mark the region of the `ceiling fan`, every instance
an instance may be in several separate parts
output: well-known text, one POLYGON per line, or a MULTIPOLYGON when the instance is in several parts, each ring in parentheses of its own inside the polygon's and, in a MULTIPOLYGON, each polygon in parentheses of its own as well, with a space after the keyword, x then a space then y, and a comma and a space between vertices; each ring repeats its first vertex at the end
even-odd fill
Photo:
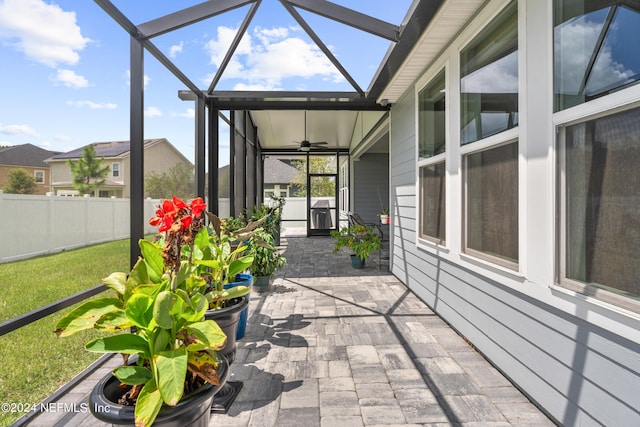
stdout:
POLYGON ((305 109, 304 114, 304 140, 299 142, 295 141, 298 145, 298 150, 301 151, 306 152, 310 151, 314 148, 318 148, 329 143, 325 142, 327 141, 311 142, 307 140, 307 112, 305 109))

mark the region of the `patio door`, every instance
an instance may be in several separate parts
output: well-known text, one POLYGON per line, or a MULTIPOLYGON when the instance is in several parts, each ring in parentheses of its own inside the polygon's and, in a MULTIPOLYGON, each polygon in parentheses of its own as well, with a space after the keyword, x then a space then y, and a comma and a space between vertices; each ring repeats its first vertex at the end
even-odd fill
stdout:
POLYGON ((337 229, 338 211, 339 185, 337 165, 337 156, 335 153, 330 155, 309 155, 308 160, 307 189, 307 236, 328 236, 331 230, 337 229))

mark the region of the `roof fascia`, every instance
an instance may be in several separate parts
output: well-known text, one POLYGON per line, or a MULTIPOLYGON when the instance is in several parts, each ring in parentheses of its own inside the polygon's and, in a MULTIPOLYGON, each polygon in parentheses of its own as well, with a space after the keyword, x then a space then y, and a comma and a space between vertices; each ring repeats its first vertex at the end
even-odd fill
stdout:
POLYGON ((375 75, 367 92, 368 96, 376 100, 380 95, 400 68, 418 41, 422 33, 428 26, 436 14, 438 10, 446 0, 416 0, 408 14, 408 20, 402 27, 399 40, 387 53, 375 75))

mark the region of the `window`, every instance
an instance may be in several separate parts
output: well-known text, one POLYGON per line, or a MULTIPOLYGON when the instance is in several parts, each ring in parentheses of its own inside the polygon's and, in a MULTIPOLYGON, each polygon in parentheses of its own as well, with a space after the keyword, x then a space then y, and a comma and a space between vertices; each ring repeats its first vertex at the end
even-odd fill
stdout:
POLYGON ((518 60, 517 3, 513 2, 461 52, 461 83, 461 141, 463 145, 479 140, 517 126, 518 120, 518 60))
POLYGON ((120 164, 118 163, 112 163, 112 177, 119 177, 120 175, 119 171, 120 167, 119 168, 120 164))
MULTIPOLYGON (((631 300, 619 296, 640 299, 640 264, 637 257, 640 252, 640 198, 638 191, 640 187, 640 107, 630 110, 584 121, 561 129, 560 156, 561 231, 560 282, 571 288, 628 307, 631 300)), ((635 305, 636 311, 640 305, 635 305)))
POLYGON ((41 170, 35 170, 34 173, 35 182, 38 183, 44 183, 45 179, 45 172, 41 170))
POLYGON ((446 141, 445 75, 443 70, 418 94, 418 107, 419 145, 418 149, 420 210, 419 221, 419 237, 439 243, 445 243, 445 221, 446 215, 445 200, 445 164, 444 157, 446 141))
POLYGON ((640 38, 640 5, 637 1, 631 2, 615 2, 608 0, 556 0, 554 6, 554 74, 555 112, 583 103, 637 83, 640 78, 640 46, 637 42, 640 38))
POLYGON ((515 270, 518 268, 518 143, 510 143, 466 156, 466 190, 466 252, 491 261, 515 270))
POLYGON ((444 243, 446 235, 445 230, 446 209, 445 202, 445 162, 434 163, 420 168, 420 196, 421 204, 420 227, 420 236, 429 240, 433 240, 439 243, 444 243))
POLYGON ((518 37, 517 2, 511 2, 461 53, 460 63, 461 93, 461 141, 463 157, 464 184, 464 251, 468 254, 516 271, 519 269, 519 193, 518 142, 514 139, 515 131, 504 132, 518 125, 518 37), (473 142, 484 140, 491 135, 491 145, 483 144, 478 148, 473 142))

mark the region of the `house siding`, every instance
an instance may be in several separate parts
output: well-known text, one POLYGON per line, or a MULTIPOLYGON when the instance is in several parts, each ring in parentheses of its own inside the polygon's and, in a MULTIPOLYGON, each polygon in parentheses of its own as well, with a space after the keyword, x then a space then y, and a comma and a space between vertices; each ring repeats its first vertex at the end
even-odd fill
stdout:
POLYGON ((380 222, 378 215, 383 208, 389 208, 389 158, 388 154, 365 154, 360 157, 358 161, 353 162, 354 177, 353 194, 353 210, 359 214, 366 223, 376 223, 380 222))
POLYGON ((32 194, 39 195, 44 195, 50 191, 50 171, 48 166, 39 167, 23 166, 4 165, 0 165, 0 191, 7 185, 8 181, 8 177, 11 170, 18 169, 23 169, 27 171, 30 175, 35 177, 35 171, 42 171, 44 174, 44 183, 36 183, 36 191, 32 194))
MULTIPOLYGON (((192 164, 182 154, 165 139, 159 139, 150 144, 145 145, 144 156, 144 175, 154 172, 160 175, 167 172, 173 167, 179 163, 185 163, 192 164)), ((131 176, 130 157, 128 151, 124 154, 117 157, 102 157, 98 155, 99 158, 103 158, 103 164, 109 166, 110 170, 105 180, 112 182, 112 187, 106 185, 101 189, 109 191, 111 195, 120 198, 130 198, 130 180, 131 176), (111 168, 113 163, 118 163, 120 166, 119 176, 113 178, 111 168)), ((63 190, 73 190, 71 183, 73 179, 70 168, 66 160, 50 160, 51 182, 53 187, 56 191, 63 190), (62 183, 70 183, 63 186, 62 183)))
MULTIPOLYGON (((618 426, 640 425, 639 402, 637 392, 640 388, 640 322, 638 317, 554 286, 554 196, 554 145, 549 96, 541 87, 550 87, 548 38, 535 38, 541 27, 549 26, 551 1, 520 0, 521 36, 530 41, 521 52, 521 95, 526 96, 522 103, 519 134, 520 166, 521 272, 511 274, 494 270, 485 263, 467 259, 461 253, 461 181, 458 161, 448 167, 447 202, 447 247, 437 250, 418 243, 417 235, 415 86, 392 106, 390 118, 390 177, 393 233, 390 270, 467 339, 541 408, 562 425, 614 425, 618 426)), ((448 159, 460 155, 448 153, 448 159)))

